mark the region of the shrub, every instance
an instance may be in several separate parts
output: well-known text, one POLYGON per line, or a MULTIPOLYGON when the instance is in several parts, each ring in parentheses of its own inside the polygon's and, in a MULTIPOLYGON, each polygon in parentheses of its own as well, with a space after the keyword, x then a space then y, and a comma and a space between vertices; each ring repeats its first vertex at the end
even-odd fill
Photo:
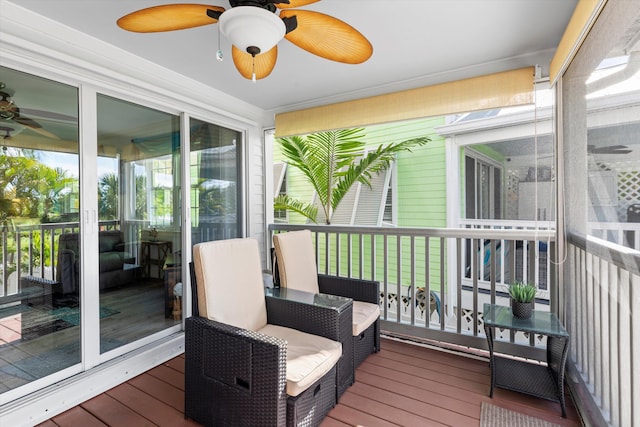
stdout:
POLYGON ((524 302, 522 303, 531 302, 535 298, 537 289, 533 284, 517 281, 509 285, 509 293, 512 299, 518 302, 524 302))

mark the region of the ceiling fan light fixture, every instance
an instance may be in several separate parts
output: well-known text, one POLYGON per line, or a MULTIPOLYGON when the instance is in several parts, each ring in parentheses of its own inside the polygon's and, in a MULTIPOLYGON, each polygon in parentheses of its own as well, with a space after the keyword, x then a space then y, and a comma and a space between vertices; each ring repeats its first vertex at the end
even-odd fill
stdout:
POLYGON ((231 42, 235 46, 242 51, 247 52, 253 55, 269 51, 284 37, 286 31, 286 27, 283 21, 274 13, 262 8, 253 6, 238 6, 224 12, 219 19, 220 30, 231 42))

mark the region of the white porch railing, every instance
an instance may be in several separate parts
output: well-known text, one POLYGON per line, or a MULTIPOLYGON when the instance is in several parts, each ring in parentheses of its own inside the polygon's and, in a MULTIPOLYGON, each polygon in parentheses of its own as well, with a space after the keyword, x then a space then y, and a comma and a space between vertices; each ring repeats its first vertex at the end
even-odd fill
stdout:
MULTIPOLYGON (((0 230, 0 297, 14 295, 20 293, 21 277, 28 275, 49 279, 56 279, 58 239, 62 233, 79 232, 79 222, 66 222, 6 227, 0 230)), ((122 228, 120 220, 111 221, 100 221, 99 226, 100 230, 120 229, 125 235, 125 240, 131 243, 127 248, 129 257, 138 257, 140 253, 139 242, 145 238, 145 232, 149 230, 149 220, 126 220, 122 228)), ((202 241, 228 239, 237 236, 238 230, 237 223, 233 222, 208 223, 202 222, 199 226, 192 228, 192 242, 196 243, 202 241)), ((159 227, 161 233, 174 231, 159 227)))
MULTIPOLYGON (((3 228, 0 232, 0 248, 1 252, 0 267, 0 297, 13 295, 20 292, 21 277, 27 275, 50 279, 54 279, 56 275, 57 251, 58 246, 57 242, 60 234, 79 231, 79 222, 66 222, 64 223, 50 223, 31 225, 25 225, 3 228)), ((119 221, 100 221, 100 230, 119 228, 119 221)), ((130 227, 138 227, 135 223, 130 227)))
POLYGON ((640 251, 640 223, 628 222, 590 222, 588 225, 589 234, 595 237, 626 247, 640 251))
POLYGON ((615 245, 599 238, 569 235, 567 258, 569 277, 565 277, 565 283, 572 284, 564 288, 564 316, 571 339, 568 361, 569 381, 573 381, 578 397, 577 404, 586 406, 584 413, 601 414, 602 419, 594 421, 594 425, 607 425, 625 427, 640 426, 640 324, 640 252, 615 245))
MULTIPOLYGON (((508 283, 505 279, 515 277, 505 270, 514 267, 516 272, 515 278, 519 280, 526 280, 535 283, 539 290, 538 297, 548 299, 548 282, 553 260, 548 255, 548 247, 546 241, 542 241, 537 245, 529 245, 519 242, 515 248, 515 265, 511 266, 506 262, 510 257, 503 245, 497 245, 498 254, 497 265, 498 273, 497 282, 502 290, 506 290, 508 283), (532 275, 523 274, 523 272, 533 272, 532 275)), ((555 223, 550 221, 491 220, 459 219, 460 228, 491 230, 514 230, 541 231, 546 234, 555 230, 555 223)), ((486 282, 490 272, 485 262, 480 262, 478 268, 478 276, 481 283, 486 282)), ((480 246, 485 252, 491 249, 487 245, 487 241, 483 241, 480 246)))
MULTIPOLYGON (((383 329, 392 333, 483 349, 487 348, 482 319, 483 302, 508 304, 508 297, 503 286, 517 277, 534 282, 537 273, 530 266, 536 265, 541 246, 545 245, 549 260, 555 259, 554 232, 542 230, 524 230, 395 228, 271 224, 268 228, 272 233, 308 229, 314 234, 319 272, 343 276, 378 280, 381 285, 381 304, 383 329), (518 262, 518 248, 537 248, 526 252, 526 263, 518 262), (486 268, 481 274, 480 264, 486 268)), ((501 342, 496 345, 502 349, 508 344, 510 352, 523 356, 540 357, 540 349, 544 344, 544 338, 525 335, 506 333, 497 337, 501 342), (507 343, 529 344, 526 346, 511 346, 507 343)), ((555 274, 548 274, 544 287, 539 287, 537 309, 557 311, 555 274)))

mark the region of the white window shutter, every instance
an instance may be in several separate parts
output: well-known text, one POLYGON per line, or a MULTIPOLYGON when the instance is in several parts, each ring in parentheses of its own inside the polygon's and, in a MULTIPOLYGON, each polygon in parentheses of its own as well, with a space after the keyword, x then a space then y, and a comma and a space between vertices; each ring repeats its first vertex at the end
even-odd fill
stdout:
MULTIPOLYGON (((336 225, 360 225, 381 226, 389 182, 391 175, 391 166, 384 171, 378 174, 373 175, 371 179, 371 188, 358 182, 351 187, 347 194, 343 198, 335 211, 332 218, 331 224, 336 225)), ((325 224, 325 216, 316 193, 314 193, 313 203, 318 209, 317 224, 325 224)))
POLYGON ((274 183, 273 181, 274 198, 280 194, 281 188, 284 178, 286 171, 287 163, 275 163, 273 166, 273 175, 274 183))
POLYGON ((355 224, 359 225, 380 226, 382 222, 389 182, 391 175, 391 166, 384 171, 371 177, 371 187, 365 185, 361 185, 358 202, 356 206, 355 217, 355 224))

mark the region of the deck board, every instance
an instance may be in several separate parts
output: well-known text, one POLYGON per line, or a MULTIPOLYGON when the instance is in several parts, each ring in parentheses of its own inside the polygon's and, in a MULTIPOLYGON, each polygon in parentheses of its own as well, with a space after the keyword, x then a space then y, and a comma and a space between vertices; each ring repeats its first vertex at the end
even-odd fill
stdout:
MULTIPOLYGON (((488 397, 490 376, 488 361, 383 338, 381 351, 369 357, 356 371, 356 383, 345 392, 340 401, 323 422, 321 427, 370 426, 479 426, 481 402, 487 402, 568 427, 581 426, 577 413, 568 395, 567 408, 568 418, 562 419, 559 404, 502 389, 495 389, 493 399, 488 397)), ((184 355, 180 355, 107 392, 45 422, 39 427, 72 426, 117 426, 128 425, 171 426, 199 426, 194 421, 184 419, 184 355)))
POLYGON ((104 393, 82 404, 82 408, 89 412, 105 424, 109 426, 129 426, 140 425, 138 426, 152 425, 148 420, 134 410, 126 406, 106 393, 104 393))
POLYGON ((41 426, 52 427, 52 426, 71 427, 77 426, 96 427, 103 427, 107 425, 101 421, 81 406, 77 406, 57 416, 45 423, 41 424, 41 426))

